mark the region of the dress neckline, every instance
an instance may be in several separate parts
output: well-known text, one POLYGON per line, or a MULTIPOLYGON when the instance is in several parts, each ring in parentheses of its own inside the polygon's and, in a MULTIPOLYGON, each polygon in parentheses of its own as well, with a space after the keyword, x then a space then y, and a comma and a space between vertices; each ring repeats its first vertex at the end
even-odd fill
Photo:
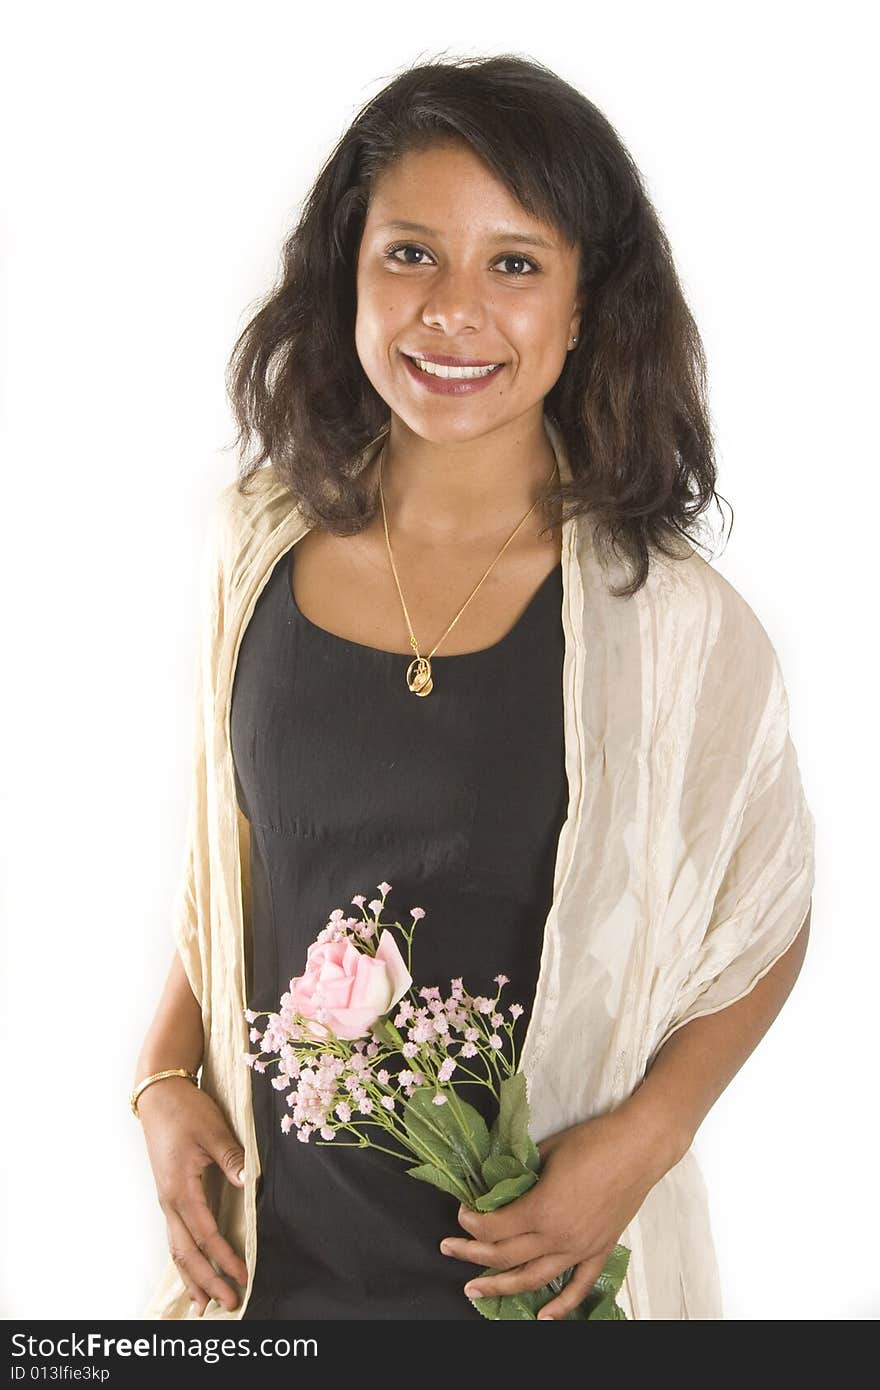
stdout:
MULTIPOLYGON (((289 607, 302 627, 317 638, 331 644, 357 648, 362 652, 368 652, 381 659, 404 660, 412 654, 379 648, 332 632, 315 623, 304 614, 298 605, 293 588, 294 545, 282 558, 282 568, 289 607)), ((551 582, 561 577, 562 563, 561 558, 544 578, 511 628, 496 642, 487 647, 469 652, 443 655, 440 651, 432 657, 430 661, 444 663, 474 661, 496 654, 516 637, 535 607, 539 599, 550 586, 551 582)))

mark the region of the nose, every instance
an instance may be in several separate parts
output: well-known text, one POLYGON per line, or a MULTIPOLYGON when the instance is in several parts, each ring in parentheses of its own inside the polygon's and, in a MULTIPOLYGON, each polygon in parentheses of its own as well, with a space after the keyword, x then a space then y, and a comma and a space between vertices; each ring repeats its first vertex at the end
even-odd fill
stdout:
POLYGON ((429 293, 423 305, 422 318, 425 325, 441 328, 449 336, 454 336, 464 330, 480 331, 485 325, 487 314, 484 298, 485 289, 479 273, 461 269, 447 269, 432 277, 429 293))

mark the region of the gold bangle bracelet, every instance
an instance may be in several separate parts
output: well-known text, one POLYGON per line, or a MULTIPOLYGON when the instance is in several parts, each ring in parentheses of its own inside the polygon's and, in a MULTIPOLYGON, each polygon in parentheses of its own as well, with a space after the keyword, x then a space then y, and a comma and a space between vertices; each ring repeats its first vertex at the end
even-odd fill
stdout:
POLYGON ((196 1074, 188 1070, 180 1068, 174 1068, 158 1072, 147 1077, 140 1082, 130 1094, 130 1107, 135 1117, 139 1118, 137 1103, 139 1095, 150 1085, 158 1080, 173 1076, 185 1077, 198 1087, 199 1083, 196 1074))

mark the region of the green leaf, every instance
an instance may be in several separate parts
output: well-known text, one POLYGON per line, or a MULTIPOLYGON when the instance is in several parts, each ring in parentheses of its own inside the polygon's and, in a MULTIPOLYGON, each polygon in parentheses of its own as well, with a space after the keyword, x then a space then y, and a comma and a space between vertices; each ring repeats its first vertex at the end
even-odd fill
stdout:
POLYGON ((490 1132, 490 1153, 482 1165, 482 1175, 488 1191, 504 1180, 518 1177, 532 1171, 512 1155, 499 1152, 495 1153, 491 1152, 492 1137, 490 1132))
POLYGON ((613 1297, 609 1297, 600 1301, 588 1315, 588 1320, 627 1320, 624 1312, 615 1301, 613 1297))
MULTIPOLYGON (((574 1267, 570 1267, 538 1290, 469 1299, 480 1314, 489 1320, 536 1320, 538 1312, 564 1289, 574 1273, 574 1267)), ((565 1316, 565 1320, 627 1320, 626 1315, 616 1302, 614 1292, 603 1292, 597 1283, 585 1299, 565 1316)), ((622 1261, 624 1270, 630 1253, 625 1247, 617 1246, 606 1263, 603 1275, 614 1259, 612 1274, 615 1278, 622 1261)), ((499 1269, 484 1268, 479 1277, 489 1277, 505 1272, 499 1269)))
POLYGON ((415 1178, 429 1183, 447 1192, 466 1203, 468 1199, 468 1195, 465 1189, 458 1185, 448 1176, 432 1164, 428 1163, 406 1169, 407 1173, 415 1178))
POLYGON ((515 1177, 507 1178, 496 1184, 489 1192, 478 1198, 474 1204, 475 1209, 482 1212, 492 1211, 514 1200, 523 1194, 537 1182, 537 1176, 528 1170, 515 1177))
POLYGON ((618 1244, 612 1249, 593 1288, 602 1296, 609 1295, 613 1298, 617 1295, 622 1285, 630 1257, 630 1251, 625 1247, 618 1244))
POLYGON ((540 1170, 541 1161, 539 1153, 530 1136, 528 1127, 529 1117, 525 1074, 518 1071, 501 1082, 499 1113, 493 1126, 491 1150, 493 1154, 510 1154, 520 1161, 521 1165, 536 1173, 540 1170))
POLYGON ((458 1098, 454 1107, 448 1102, 441 1106, 433 1104, 434 1086, 425 1086, 414 1089, 403 1110, 404 1124, 419 1153, 429 1155, 429 1161, 468 1187, 478 1177, 489 1148, 489 1133, 485 1121, 476 1109, 458 1098))
MULTIPOLYGON (((514 1294, 471 1298, 470 1301, 481 1315, 490 1320, 535 1320, 538 1310, 547 1299, 547 1289, 535 1291, 525 1291, 514 1294)), ((486 1268, 481 1271, 481 1278, 506 1272, 500 1269, 486 1268)))

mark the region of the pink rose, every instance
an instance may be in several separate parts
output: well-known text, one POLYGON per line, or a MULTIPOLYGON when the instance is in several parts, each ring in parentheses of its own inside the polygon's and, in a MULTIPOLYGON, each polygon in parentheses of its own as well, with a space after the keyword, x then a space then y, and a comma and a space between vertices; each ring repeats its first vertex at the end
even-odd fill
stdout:
POLYGON ((308 1032, 314 1039, 325 1039, 332 1034, 341 1039, 352 1040, 367 1036, 373 1024, 392 1009, 413 983, 391 932, 383 930, 375 957, 361 950, 350 940, 315 942, 308 948, 306 972, 290 981, 290 1007, 310 1022, 308 1032))

